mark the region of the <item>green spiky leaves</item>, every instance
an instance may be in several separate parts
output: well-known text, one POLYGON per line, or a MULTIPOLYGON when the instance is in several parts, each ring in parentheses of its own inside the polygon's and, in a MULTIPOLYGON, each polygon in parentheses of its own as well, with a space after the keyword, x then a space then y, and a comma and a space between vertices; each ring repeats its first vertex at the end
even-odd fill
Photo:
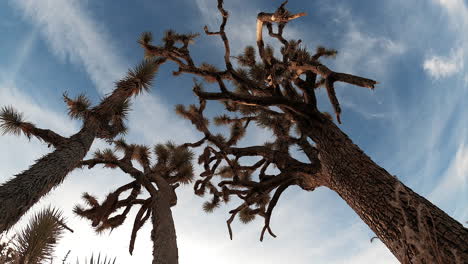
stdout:
POLYGON ((125 100, 120 104, 116 105, 114 109, 113 110, 113 118, 122 120, 126 119, 131 109, 131 104, 129 99, 125 100))
POLYGON ((132 82, 133 86, 133 95, 137 95, 145 91, 149 91, 160 64, 160 60, 149 59, 142 62, 133 69, 128 70, 128 76, 126 80, 128 82, 132 82))
POLYGON ((164 164, 168 162, 170 155, 170 149, 172 149, 172 143, 168 143, 166 144, 159 144, 155 145, 154 149, 154 153, 156 154, 158 161, 158 163, 164 163, 164 164))
POLYGON ((194 154, 188 148, 177 146, 173 142, 169 142, 165 144, 159 144, 155 145, 154 149, 157 159, 157 161, 153 168, 154 171, 163 172, 163 177, 172 177, 177 180, 177 182, 184 184, 190 183, 193 179, 193 169, 192 162, 194 154))
POLYGON ((211 73, 215 73, 219 71, 219 69, 213 65, 206 63, 202 63, 199 68, 203 71, 208 72, 204 76, 205 81, 209 83, 213 83, 216 82, 216 78, 213 76, 209 74, 211 73))
POLYGON ((150 150, 147 146, 141 145, 135 145, 132 156, 132 159, 137 161, 143 168, 148 167, 150 163, 150 150))
POLYGON ((21 231, 15 242, 17 252, 20 260, 27 261, 24 263, 47 263, 53 255, 54 249, 58 241, 62 235, 65 228, 64 223, 64 219, 61 212, 55 209, 49 207, 40 211, 34 215, 24 230, 21 231))
POLYGON ((91 105, 90 100, 83 94, 78 95, 75 99, 72 99, 68 97, 67 93, 64 93, 63 96, 64 101, 67 105, 68 109, 68 115, 73 119, 85 119, 89 113, 89 109, 91 105))
POLYGON ((328 49, 322 46, 318 46, 316 50, 316 55, 313 56, 316 57, 326 57, 335 58, 338 53, 338 51, 334 49, 328 49))
POLYGON ((247 46, 244 51, 245 52, 236 58, 240 65, 242 66, 246 66, 246 67, 250 66, 250 67, 255 65, 256 64, 256 60, 255 58, 256 54, 255 49, 253 46, 247 46))
POLYGON ((23 114, 17 111, 11 106, 5 106, 0 109, 0 129, 3 135, 7 134, 20 135, 22 131, 29 139, 31 136, 31 129, 35 127, 30 123, 23 121, 23 114))
POLYGON ((176 106, 175 110, 177 114, 184 118, 189 120, 195 125, 198 130, 202 130, 208 125, 209 121, 205 118, 200 115, 199 110, 195 105, 189 105, 188 109, 186 109, 184 105, 176 105, 176 106))
POLYGON ((128 143, 127 145, 126 141, 122 138, 118 139, 113 141, 115 150, 118 151, 123 151, 121 152, 125 151, 126 148, 128 148, 128 143))
POLYGON ((104 167, 112 168, 116 168, 117 166, 111 162, 119 160, 118 159, 118 157, 117 157, 112 149, 111 149, 108 148, 101 151, 102 150, 97 150, 94 154, 94 158, 97 159, 101 159, 109 162, 104 165, 104 167))
MULTIPOLYGON (((101 257, 101 256, 100 252, 96 258, 93 253, 88 261, 87 257, 85 260, 85 264, 115 264, 116 260, 116 258, 112 259, 109 256, 109 259, 106 255, 105 257, 101 257)), ((79 264, 79 262, 76 263, 79 264)))
POLYGON ((86 218, 92 221, 92 225, 97 233, 101 233, 106 230, 113 229, 119 226, 123 223, 126 218, 126 214, 121 214, 111 217, 109 216, 113 213, 118 209, 117 205, 119 193, 118 192, 114 192, 108 194, 105 200, 100 204, 95 197, 85 192, 82 197, 90 208, 86 209, 79 205, 76 205, 73 210, 75 214, 81 217, 86 218))
POLYGON ((248 207, 247 207, 243 209, 239 212, 239 219, 242 223, 246 224, 252 222, 255 218, 256 215, 252 213, 252 209, 251 209, 248 207))
POLYGON ((122 88, 129 91, 131 95, 138 95, 145 91, 149 91, 159 67, 167 59, 157 58, 144 60, 138 65, 134 68, 129 70, 126 77, 117 83, 117 87, 122 88))
POLYGON ((213 199, 204 203, 202 208, 206 213, 210 213, 214 212, 214 210, 220 206, 220 200, 218 196, 213 196, 213 199))
POLYGON ((153 39, 152 33, 150 32, 143 32, 141 35, 139 41, 138 39, 138 43, 142 44, 143 45, 147 45, 151 43, 153 39))
POLYGON ((193 43, 195 38, 199 36, 199 34, 197 33, 179 34, 172 30, 167 30, 164 35, 163 40, 165 47, 173 47, 175 43, 181 43, 185 49, 188 45, 193 43))

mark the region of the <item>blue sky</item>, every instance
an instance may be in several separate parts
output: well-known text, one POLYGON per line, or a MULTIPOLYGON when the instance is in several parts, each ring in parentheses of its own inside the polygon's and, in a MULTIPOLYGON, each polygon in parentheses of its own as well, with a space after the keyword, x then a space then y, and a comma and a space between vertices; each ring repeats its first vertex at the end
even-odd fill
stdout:
MULTIPOLYGON (((336 59, 323 61, 333 69, 372 78, 380 82, 375 91, 344 85, 337 86, 337 93, 343 108, 342 129, 378 163, 418 193, 424 196, 462 223, 468 220, 468 113, 465 106, 468 90, 467 58, 468 54, 468 3, 462 0, 326 1, 295 1, 287 5, 292 12, 308 12, 307 16, 290 23, 286 29, 286 37, 300 39, 312 50, 317 44, 337 49, 339 53, 336 59)), ((219 20, 215 0, 175 1, 141 0, 137 1, 18 0, 0 2, 0 105, 13 105, 38 126, 52 129, 65 135, 75 133, 81 124, 68 118, 60 95, 66 90, 72 95, 84 92, 95 102, 113 87, 113 83, 142 59, 142 51, 135 42, 142 31, 152 31, 157 39, 167 28, 182 32, 202 32, 203 26, 217 27, 219 20)), ((180 263, 331 263, 398 263, 380 241, 368 242, 373 234, 335 193, 321 188, 309 194, 295 187, 287 191, 278 205, 271 224, 279 238, 267 238, 262 244, 258 240, 262 222, 257 220, 248 225, 234 224, 234 241, 229 241, 225 223, 230 206, 221 208, 213 214, 207 215, 200 210, 203 199, 193 196, 191 187, 179 188, 179 203, 174 211, 179 247, 180 263)), ((130 179, 116 170, 95 169, 74 171, 63 184, 44 199, 34 209, 53 203, 62 209, 75 233, 65 235, 57 251, 59 260, 71 249, 71 260, 98 252, 117 257, 120 263, 150 263, 151 247, 148 225, 139 234, 133 257, 127 253, 131 222, 109 234, 95 236, 88 223, 71 214, 71 207, 79 201, 82 192, 87 191, 101 197, 130 179)), ((174 65, 168 64, 161 68, 152 91, 135 99, 129 120, 130 130, 128 140, 135 143, 151 144, 173 140, 179 143, 196 140, 199 136, 190 124, 173 113, 174 104, 195 102, 191 90, 192 76, 172 77, 174 65)), ((234 54, 240 52, 244 46, 254 44, 256 14, 261 11, 274 11, 281 1, 239 1, 226 1, 225 7, 231 15, 227 28, 234 54)), ((0 183, 25 169, 49 150, 39 142, 7 135, 0 137, 0 183)), ((199 64, 205 61, 221 66, 223 50, 219 39, 202 35, 191 49, 199 64)), ((248 137, 250 142, 264 141, 268 134, 257 130, 248 137)), ((330 111, 329 102, 320 92, 320 109, 330 111)), ((106 146, 104 142, 96 141, 92 149, 106 146)))

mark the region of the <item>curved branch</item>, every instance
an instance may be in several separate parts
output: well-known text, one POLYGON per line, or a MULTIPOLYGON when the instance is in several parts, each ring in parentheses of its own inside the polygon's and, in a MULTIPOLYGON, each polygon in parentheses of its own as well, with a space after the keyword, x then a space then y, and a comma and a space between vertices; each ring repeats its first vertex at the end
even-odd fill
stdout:
POLYGON ((268 207, 265 218, 265 224, 262 230, 260 238, 260 241, 263 241, 265 231, 269 230, 268 231, 271 236, 276 238, 276 236, 272 231, 270 227, 270 221, 272 212, 278 201, 281 195, 289 186, 293 185, 292 181, 290 181, 279 186, 274 195, 268 206, 268 207))
POLYGON ((218 32, 211 32, 209 31, 207 26, 204 27, 204 30, 207 35, 220 35, 225 47, 225 53, 224 57, 227 70, 229 71, 233 71, 232 63, 230 61, 230 47, 228 39, 225 32, 225 27, 227 23, 227 20, 229 16, 228 12, 223 8, 223 0, 218 0, 218 4, 217 7, 222 17, 222 22, 221 24, 218 32))
POLYGON ((137 213, 135 217, 134 224, 132 230, 131 237, 129 245, 129 251, 130 255, 132 255, 137 234, 137 233, 144 224, 148 218, 147 218, 145 214, 145 217, 142 216, 146 213, 147 214, 151 211, 149 207, 152 200, 151 199, 151 198, 146 200, 137 213))

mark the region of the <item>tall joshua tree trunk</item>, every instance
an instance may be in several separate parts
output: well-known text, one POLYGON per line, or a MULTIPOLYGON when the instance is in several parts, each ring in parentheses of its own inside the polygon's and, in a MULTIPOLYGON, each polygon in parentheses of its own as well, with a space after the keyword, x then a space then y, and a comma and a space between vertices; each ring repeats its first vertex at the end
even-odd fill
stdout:
POLYGON ((152 208, 152 222, 153 228, 151 232, 151 236, 153 243, 153 264, 178 264, 178 251, 176 239, 176 233, 170 205, 168 200, 164 194, 159 191, 157 197, 153 201, 152 208))
POLYGON ((6 230, 17 222, 20 218, 30 208, 42 197, 54 188, 61 184, 69 172, 73 170, 84 157, 88 151, 95 137, 95 130, 86 127, 68 140, 68 144, 61 145, 56 150, 40 159, 27 170, 17 175, 12 179, 2 185, 0 189, 0 233, 6 230))
POLYGON ((178 252, 175 227, 171 209, 172 206, 176 205, 177 199, 175 192, 165 179, 155 174, 155 179, 159 190, 154 198, 153 196, 152 222, 153 228, 151 233, 151 237, 153 242, 153 264, 178 264, 178 252))
POLYGON ((165 59, 144 61, 133 70, 129 70, 127 76, 116 84, 116 89, 96 106, 91 109, 89 100, 83 95, 78 96, 74 101, 64 94, 64 99, 68 106, 70 117, 84 120, 82 128, 79 132, 68 138, 63 137, 52 131, 38 128, 31 123, 22 120, 22 114, 17 112, 11 107, 3 107, 0 111, 0 128, 4 133, 25 134, 29 139, 33 136, 55 147, 54 151, 40 159, 27 170, 17 175, 12 179, 0 185, 0 233, 6 231, 13 225, 41 198, 63 182, 68 173, 75 169, 85 156, 95 138, 99 138, 109 140, 126 131, 124 120, 129 110, 129 101, 131 96, 139 94, 144 90, 148 90, 159 66, 165 59))
POLYGON ((317 148, 320 149, 320 159, 328 187, 334 191, 345 200, 348 204, 402 263, 468 263, 468 230, 444 212, 406 186, 397 179, 375 163, 334 124, 327 119, 323 125, 312 128, 310 135, 317 144, 317 148))

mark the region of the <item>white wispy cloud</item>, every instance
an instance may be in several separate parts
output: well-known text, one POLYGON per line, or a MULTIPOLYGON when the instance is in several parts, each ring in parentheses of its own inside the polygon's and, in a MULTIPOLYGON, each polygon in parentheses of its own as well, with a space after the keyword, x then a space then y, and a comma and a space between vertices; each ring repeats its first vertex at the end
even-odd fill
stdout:
MULTIPOLYGON (((452 49, 451 54, 448 56, 432 55, 423 62, 423 67, 429 75, 437 79, 453 76, 454 74, 465 71, 464 69, 468 47, 468 38, 466 35, 468 28, 468 7, 466 1, 460 0, 432 0, 436 5, 442 7, 447 13, 450 23, 449 28, 455 35, 455 39, 452 49)), ((464 73, 464 79, 468 78, 468 74, 464 73)))
POLYGON ((336 63, 339 70, 353 72, 357 70, 367 73, 372 73, 373 76, 380 77, 385 76, 390 62, 397 57, 405 53, 407 50, 406 44, 398 40, 391 39, 383 35, 373 35, 365 30, 366 26, 363 24, 345 8, 337 8, 334 15, 338 19, 338 23, 347 25, 341 41, 342 45, 338 49, 339 53, 336 59, 336 63))
POLYGON ((461 142, 449 165, 443 174, 437 186, 433 190, 429 196, 431 200, 446 207, 451 211, 448 212, 460 221, 466 221, 466 217, 468 217, 468 211, 463 202, 468 200, 467 192, 468 190, 468 145, 461 142), (454 201, 460 201, 459 203, 455 203, 454 201))
POLYGON ((74 64, 83 67, 92 81, 101 92, 110 92, 113 87, 112 83, 120 78, 127 68, 120 57, 113 55, 116 51, 108 34, 104 28, 91 17, 90 13, 86 10, 81 1, 75 1, 47 0, 43 1, 27 0, 17 0, 11 2, 13 6, 17 7, 31 24, 38 29, 49 45, 50 50, 63 61, 69 61, 74 64))
POLYGON ((468 8, 465 0, 433 0, 434 2, 444 8, 452 15, 454 15, 450 18, 452 19, 459 22, 458 23, 451 24, 453 28, 458 30, 461 27, 465 27, 468 23, 468 8), (462 23, 460 23, 461 20, 462 23))
MULTIPOLYGON (((329 63, 334 71, 345 72, 373 79, 379 82, 376 88, 373 92, 344 84, 337 84, 337 91, 341 105, 344 107, 344 112, 348 111, 352 111, 367 119, 390 119, 394 118, 397 112, 388 95, 390 93, 386 85, 388 79, 389 73, 393 71, 392 66, 396 65, 397 59, 405 54, 408 50, 406 42, 399 39, 394 39, 383 34, 370 33, 371 25, 366 24, 363 20, 354 15, 350 9, 345 7, 324 7, 324 11, 331 12, 330 17, 334 17, 332 21, 336 26, 341 35, 337 41, 336 47, 338 54, 334 60, 329 63)), ((326 95, 322 94, 324 100, 326 95)))
POLYGON ((426 72, 433 78, 438 79, 452 76, 462 71, 464 67, 464 50, 460 47, 457 51, 452 51, 450 56, 444 57, 434 55, 427 59, 423 63, 423 67, 426 72))

